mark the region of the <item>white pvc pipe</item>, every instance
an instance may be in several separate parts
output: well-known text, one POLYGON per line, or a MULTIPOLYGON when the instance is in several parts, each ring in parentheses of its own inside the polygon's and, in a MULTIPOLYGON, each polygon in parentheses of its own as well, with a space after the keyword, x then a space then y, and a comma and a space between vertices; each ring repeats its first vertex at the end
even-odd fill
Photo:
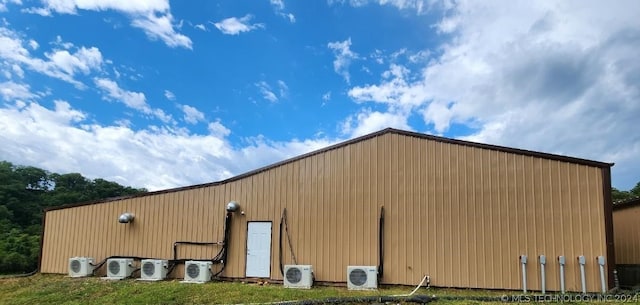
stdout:
POLYGON ((586 283, 585 268, 586 260, 584 256, 580 256, 579 255, 578 260, 580 267, 581 280, 582 292, 584 294, 586 294, 586 283))
POLYGON ((565 289, 565 272, 564 268, 565 262, 565 257, 563 256, 559 256, 558 258, 560 269, 560 283, 561 293, 564 294, 566 290, 565 289))
POLYGON ((526 271, 527 256, 525 255, 521 255, 520 258, 521 263, 522 267, 522 277, 523 289, 523 293, 527 293, 526 271))
POLYGON ((545 270, 546 258, 544 255, 540 255, 539 258, 541 270, 541 293, 544 294, 546 293, 546 283, 545 270))
POLYGON ((430 276, 426 275, 425 275, 421 282, 415 288, 415 289, 408 294, 400 295, 392 295, 392 297, 407 297, 412 295, 421 287, 422 287, 426 280, 427 282, 427 288, 429 288, 428 286, 430 282, 430 276))
POLYGON ((604 269, 605 261, 605 257, 603 256, 598 256, 597 259, 599 266, 600 270, 601 290, 602 294, 606 293, 605 271, 604 269))

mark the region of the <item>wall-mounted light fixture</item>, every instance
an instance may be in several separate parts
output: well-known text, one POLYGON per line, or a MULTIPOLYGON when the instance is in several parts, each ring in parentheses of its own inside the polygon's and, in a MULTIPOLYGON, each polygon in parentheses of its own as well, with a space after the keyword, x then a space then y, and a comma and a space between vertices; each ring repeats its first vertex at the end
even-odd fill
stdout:
POLYGON ((129 223, 133 222, 134 218, 134 215, 131 213, 125 212, 119 216, 118 221, 120 223, 129 223))
POLYGON ((228 203, 226 209, 229 212, 237 212, 240 207, 240 206, 237 202, 233 201, 232 201, 228 203))

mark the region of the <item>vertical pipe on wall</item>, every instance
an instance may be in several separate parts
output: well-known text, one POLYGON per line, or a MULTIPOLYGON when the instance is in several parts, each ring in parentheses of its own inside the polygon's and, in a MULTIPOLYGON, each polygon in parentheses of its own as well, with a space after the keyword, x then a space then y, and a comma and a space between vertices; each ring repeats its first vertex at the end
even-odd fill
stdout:
POLYGON ((586 260, 584 256, 578 256, 578 262, 580 266, 581 285, 583 294, 586 294, 586 287, 585 268, 586 260))
POLYGON ((566 261, 564 256, 559 256, 558 259, 560 271, 560 285, 561 293, 564 294, 566 290, 565 289, 565 272, 564 268, 565 264, 566 261))
POLYGON ((600 272, 601 290, 602 294, 606 293, 607 288, 606 290, 605 271, 604 267, 605 265, 605 257, 603 256, 599 256, 596 258, 599 265, 600 272))
POLYGON ((539 258, 540 265, 541 271, 541 290, 542 294, 545 294, 546 292, 546 286, 545 269, 546 259, 545 255, 540 255, 539 258))
POLYGON ((522 267, 522 275, 523 293, 527 293, 526 271, 527 256, 526 255, 522 255, 520 256, 520 260, 522 267))

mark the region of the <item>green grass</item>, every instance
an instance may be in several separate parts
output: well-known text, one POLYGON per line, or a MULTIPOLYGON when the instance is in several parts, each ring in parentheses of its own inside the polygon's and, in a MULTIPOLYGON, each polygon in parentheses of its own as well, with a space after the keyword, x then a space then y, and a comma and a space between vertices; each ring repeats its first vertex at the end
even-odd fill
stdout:
MULTIPOLYGON (((204 284, 183 284, 176 280, 156 282, 142 282, 130 279, 119 281, 109 281, 98 278, 70 278, 63 275, 38 275, 24 278, 0 279, 0 304, 233 304, 264 303, 300 300, 317 300, 339 297, 385 296, 409 293, 413 288, 401 286, 385 288, 372 291, 350 291, 343 287, 319 286, 309 290, 287 289, 278 284, 259 285, 251 283, 229 282, 212 282, 204 284)), ((499 297, 506 294, 517 296, 518 292, 454 289, 428 289, 422 288, 415 294, 432 295, 443 297, 451 296, 468 297, 472 296, 499 297)), ((481 302, 469 300, 441 300, 430 304, 505 304, 501 302, 481 302)))

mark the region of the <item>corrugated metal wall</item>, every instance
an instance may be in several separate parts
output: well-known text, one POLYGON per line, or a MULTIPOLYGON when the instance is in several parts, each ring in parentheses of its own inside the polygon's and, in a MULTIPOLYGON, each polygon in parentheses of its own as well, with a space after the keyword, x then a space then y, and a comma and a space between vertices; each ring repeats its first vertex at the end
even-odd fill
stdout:
POLYGON ((640 198, 636 205, 613 210, 614 237, 616 262, 618 264, 640 264, 640 198))
MULTIPOLYGON (((587 259, 587 284, 590 291, 599 290, 599 277, 595 256, 606 255, 602 172, 600 168, 430 140, 393 133, 385 134, 320 153, 224 184, 47 212, 42 263, 42 272, 67 273, 67 258, 75 256, 92 256, 99 260, 110 255, 125 255, 164 258, 172 258, 172 243, 177 240, 206 241, 222 240, 225 204, 232 200, 239 202, 246 215, 234 215, 230 253, 225 277, 244 277, 247 221, 273 221, 271 274, 273 279, 281 279, 278 262, 278 228, 282 211, 286 206, 293 247, 299 264, 312 264, 318 281, 345 282, 347 265, 377 265, 377 232, 380 207, 385 206, 385 272, 382 283, 415 285, 428 273, 436 286, 521 289, 519 254, 529 255, 528 277, 529 289, 540 289, 540 272, 537 255, 547 255, 547 290, 559 290, 557 255, 567 256, 566 283, 567 290, 580 291, 579 270, 576 257, 583 254, 587 259), (132 225, 117 224, 117 216, 126 211, 135 213, 136 219, 132 225)), ((180 257, 209 258, 217 253, 217 247, 180 246, 180 257)), ((285 237, 284 262, 292 264, 285 237)), ((173 274, 182 278, 182 269, 173 274)))

